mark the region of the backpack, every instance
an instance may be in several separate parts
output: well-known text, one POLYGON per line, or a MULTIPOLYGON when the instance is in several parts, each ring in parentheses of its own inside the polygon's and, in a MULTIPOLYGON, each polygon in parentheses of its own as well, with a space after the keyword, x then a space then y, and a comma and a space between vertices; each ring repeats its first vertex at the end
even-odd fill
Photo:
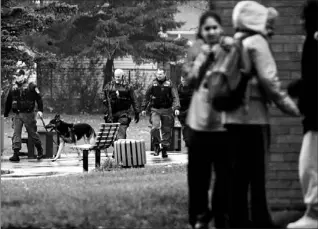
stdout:
POLYGON ((242 41, 253 34, 247 34, 240 38, 234 38, 234 44, 229 46, 224 46, 221 41, 221 46, 218 53, 215 55, 214 62, 211 66, 208 72, 208 77, 209 99, 213 107, 216 111, 223 112, 229 112, 234 111, 240 107, 245 104, 245 93, 247 88, 248 82, 251 77, 250 73, 245 71, 244 66, 245 68, 242 58, 242 41))

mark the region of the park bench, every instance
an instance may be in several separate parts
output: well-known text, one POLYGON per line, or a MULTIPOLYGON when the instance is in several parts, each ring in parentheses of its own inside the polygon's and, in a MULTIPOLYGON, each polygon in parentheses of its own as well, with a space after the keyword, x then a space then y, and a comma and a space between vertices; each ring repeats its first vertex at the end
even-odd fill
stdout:
POLYGON ((95 139, 95 143, 93 144, 88 144, 78 145, 72 146, 72 148, 79 149, 83 151, 83 169, 84 171, 88 171, 88 157, 89 151, 95 151, 95 166, 96 168, 100 167, 100 151, 103 150, 107 150, 113 143, 116 139, 116 138, 120 124, 121 123, 101 123, 98 132, 95 139))

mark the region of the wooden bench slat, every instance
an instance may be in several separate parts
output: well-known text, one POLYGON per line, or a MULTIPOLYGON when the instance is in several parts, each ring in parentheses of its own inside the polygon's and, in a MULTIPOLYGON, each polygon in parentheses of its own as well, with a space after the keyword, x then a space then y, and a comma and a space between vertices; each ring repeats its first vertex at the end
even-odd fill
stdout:
POLYGON ((97 133, 95 134, 100 135, 111 133, 116 133, 117 129, 112 130, 102 131, 102 130, 97 132, 97 133))
POLYGON ((112 141, 114 140, 109 140, 105 139, 107 140, 103 140, 95 142, 95 144, 93 145, 97 146, 101 144, 110 143, 114 142, 112 141))
POLYGON ((111 139, 117 137, 115 135, 111 135, 109 136, 100 136, 96 137, 95 141, 98 141, 106 139, 111 139))
POLYGON ((100 137, 98 138, 103 137, 111 138, 116 136, 118 134, 115 132, 113 133, 112 133, 104 134, 106 133, 102 134, 96 135, 96 137, 100 137))
POLYGON ((72 148, 83 149, 87 150, 95 148, 94 147, 94 145, 88 144, 85 144, 81 145, 75 145, 70 147, 72 148))

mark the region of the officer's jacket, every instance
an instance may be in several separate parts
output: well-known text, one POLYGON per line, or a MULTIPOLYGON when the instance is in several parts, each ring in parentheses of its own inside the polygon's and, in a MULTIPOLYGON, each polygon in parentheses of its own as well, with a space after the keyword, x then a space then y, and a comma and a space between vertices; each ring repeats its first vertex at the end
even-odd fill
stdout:
POLYGON ((191 100, 191 99, 193 92, 194 89, 191 86, 187 85, 183 85, 181 82, 178 87, 178 93, 180 101, 181 108, 180 111, 182 112, 188 110, 191 100))
POLYGON ((171 108, 174 110, 179 110, 180 108, 180 103, 178 93, 176 88, 170 80, 166 80, 162 82, 161 82, 156 79, 149 85, 149 86, 146 92, 146 94, 142 104, 142 110, 146 110, 149 107, 157 109, 164 109, 171 108))
POLYGON ((108 102, 107 93, 109 96, 112 112, 113 114, 121 111, 125 111, 129 110, 132 106, 135 113, 139 113, 141 111, 140 110, 136 95, 133 89, 130 85, 118 84, 113 81, 106 85, 103 91, 104 93, 104 103, 106 107, 106 112, 108 112, 108 102))
POLYGON ((35 105, 35 101, 37 102, 37 106, 39 111, 43 112, 43 103, 42 98, 36 84, 32 82, 27 82, 20 85, 18 83, 14 83, 11 89, 10 89, 6 100, 5 109, 4 115, 7 116, 12 108, 13 113, 29 113, 34 111, 35 105))

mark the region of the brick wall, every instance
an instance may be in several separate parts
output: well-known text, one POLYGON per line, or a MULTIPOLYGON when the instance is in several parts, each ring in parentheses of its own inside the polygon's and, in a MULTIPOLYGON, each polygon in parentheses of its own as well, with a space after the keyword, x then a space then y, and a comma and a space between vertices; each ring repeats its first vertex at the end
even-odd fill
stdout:
MULTIPOLYGON (((267 187, 269 200, 273 208, 291 208, 302 207, 302 198, 298 176, 298 160, 302 137, 301 119, 289 117, 281 113, 276 107, 271 110, 272 117, 271 120, 272 125, 271 130, 272 134, 271 145, 271 149, 267 187)), ((291 81, 300 77, 300 62, 303 38, 302 33, 302 29, 300 23, 300 14, 303 0, 294 0, 290 1, 282 0, 259 0, 259 2, 267 6, 271 6, 276 8, 280 14, 280 16, 277 22, 276 34, 271 42, 272 51, 276 60, 280 78, 285 86, 291 81)), ((232 9, 238 1, 224 0, 214 0, 217 11, 221 14, 226 33, 232 34, 233 30, 231 27, 231 19, 232 9)))

